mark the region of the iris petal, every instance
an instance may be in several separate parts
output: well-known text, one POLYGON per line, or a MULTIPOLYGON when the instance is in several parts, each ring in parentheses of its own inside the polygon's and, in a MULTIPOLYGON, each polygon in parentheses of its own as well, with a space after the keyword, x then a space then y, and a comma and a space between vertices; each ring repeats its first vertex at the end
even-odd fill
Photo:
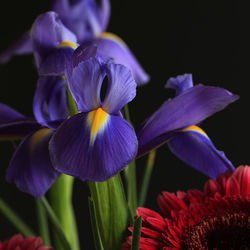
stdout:
POLYGON ((92 58, 88 60, 80 63, 75 67, 71 75, 70 75, 68 70, 66 74, 66 79, 69 85, 69 88, 80 112, 86 112, 97 109, 100 105, 100 90, 103 80, 105 76, 104 68, 102 62, 96 58, 92 58))
POLYGON ((176 131, 195 124, 198 124, 211 115, 223 109, 232 102, 238 99, 238 96, 234 95, 225 89, 214 87, 204 86, 200 84, 185 91, 181 94, 171 100, 166 101, 151 117, 146 120, 138 130, 137 133, 139 143, 138 156, 142 155, 157 146, 163 143, 170 138, 171 134, 176 131))
POLYGON ((31 32, 31 36, 33 45, 34 54, 38 68, 43 60, 60 45, 61 42, 66 41, 77 43, 77 40, 75 35, 63 25, 58 16, 55 12, 50 11, 43 14, 38 17, 32 26, 31 32))
POLYGON ((10 163, 9 167, 7 171, 7 177, 6 177, 9 182, 14 182, 21 191, 26 192, 38 198, 42 197, 54 182, 58 178, 60 174, 52 167, 50 160, 48 149, 48 143, 51 137, 52 133, 51 129, 43 128, 28 136, 21 142, 16 151, 10 163))
POLYGON ((33 131, 37 130, 41 126, 32 118, 26 117, 21 114, 15 110, 4 104, 0 104, 0 140, 10 140, 21 139, 33 131))
POLYGON ((99 52, 113 59, 115 63, 124 65, 130 69, 137 84, 140 85, 148 82, 149 81, 149 77, 137 60, 133 54, 124 42, 120 38, 113 34, 109 33, 102 33, 98 36, 99 37, 92 42, 95 44, 97 44, 99 52))
POLYGON ((34 98, 33 105, 33 111, 36 118, 39 123, 50 128, 54 128, 58 126, 57 121, 61 121, 66 119, 69 114, 66 89, 66 84, 63 78, 59 77, 51 76, 47 76, 45 77, 40 77, 38 81, 37 87, 34 98))
POLYGON ((10 47, 0 54, 0 64, 3 64, 8 62, 14 55, 31 54, 33 50, 32 49, 32 44, 29 32, 26 32, 22 37, 10 46, 10 47))
POLYGON ((136 84, 132 76, 132 75, 128 69, 122 65, 119 65, 111 63, 106 65, 108 81, 108 87, 106 95, 104 100, 103 107, 104 110, 111 114, 118 113, 121 109, 124 106, 134 98, 136 94, 136 84))
POLYGON ((234 171, 234 167, 230 161, 228 160, 223 152, 217 150, 212 142, 202 129, 196 126, 192 126, 179 133, 168 142, 169 147, 172 152, 179 158, 189 165, 211 178, 216 179, 218 175, 219 175, 227 171, 227 170, 234 171))
POLYGON ((60 172, 77 177, 84 181, 104 181, 106 180, 120 171, 134 158, 137 148, 137 141, 135 133, 131 125, 119 116, 110 115, 108 121, 102 129, 98 132, 93 145, 91 142, 91 128, 88 124, 88 117, 89 113, 81 113, 72 117, 61 125, 51 139, 49 147, 54 167, 60 172))

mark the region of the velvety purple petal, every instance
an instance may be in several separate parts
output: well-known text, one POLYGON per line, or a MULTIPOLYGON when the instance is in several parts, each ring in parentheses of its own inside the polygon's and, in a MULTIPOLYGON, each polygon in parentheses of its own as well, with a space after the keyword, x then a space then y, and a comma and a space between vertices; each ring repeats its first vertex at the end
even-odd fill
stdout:
POLYGON ((187 90, 173 99, 167 101, 149 118, 145 121, 137 132, 139 144, 138 154, 141 155, 156 147, 155 139, 159 145, 169 139, 169 136, 165 137, 165 135, 186 127, 199 123, 213 114, 225 108, 229 104, 238 99, 238 96, 234 95, 227 90, 217 87, 202 86, 201 84, 187 90))
POLYGON ((39 68, 38 69, 40 75, 58 75, 60 76, 65 74, 66 65, 72 56, 74 49, 70 47, 63 47, 61 48, 56 48, 46 57, 44 59, 41 63, 39 68))
POLYGON ((135 133, 131 125, 119 116, 110 115, 105 127, 97 135, 93 144, 91 142, 91 128, 87 125, 88 113, 79 113, 63 123, 58 129, 52 138, 49 147, 53 164, 58 171, 67 174, 77 177, 84 181, 104 181, 111 177, 123 169, 135 156, 137 148, 137 141, 135 133))
POLYGON ((99 12, 100 13, 101 21, 102 31, 105 31, 107 28, 109 22, 111 9, 110 5, 110 1, 108 0, 101 0, 101 4, 99 12))
POLYGON ((182 160, 187 164, 211 178, 216 179, 218 175, 226 172, 227 170, 234 171, 234 167, 230 161, 228 160, 223 152, 216 149, 214 145, 204 132, 199 128, 195 126, 191 126, 191 127, 183 132, 177 133, 177 135, 171 139, 168 143, 170 149, 176 156, 182 160))
POLYGON ((26 192, 38 198, 42 197, 59 176, 60 174, 52 167, 49 155, 48 147, 48 143, 51 137, 52 133, 51 129, 43 128, 28 136, 21 142, 16 151, 10 163, 9 167, 7 171, 7 180, 12 183, 14 182, 21 191, 26 192))
POLYGON ((167 88, 171 88, 176 90, 176 95, 178 95, 185 91, 186 90, 193 87, 193 85, 192 74, 183 74, 185 75, 180 75, 175 78, 173 77, 169 78, 165 86, 167 88))
POLYGON ((97 54, 97 46, 92 44, 93 43, 85 43, 82 47, 82 45, 77 48, 74 52, 70 60, 68 61, 66 69, 67 71, 68 76, 71 76, 72 73, 74 68, 78 66, 78 64, 91 58, 94 58, 97 54))
POLYGON ((0 140, 8 140, 21 139, 25 137, 25 136, 33 131, 37 130, 40 126, 33 118, 26 117, 21 114, 15 110, 4 104, 0 104, 0 140))
POLYGON ((98 34, 103 31, 102 28, 103 26, 102 21, 106 21, 104 16, 108 14, 107 6, 105 5, 102 13, 103 15, 103 19, 100 15, 98 7, 96 1, 92 0, 78 0, 71 2, 64 0, 56 0, 53 6, 53 10, 58 13, 65 26, 74 32, 77 36, 79 42, 81 43, 86 41, 91 40, 98 34))
POLYGON ((129 69, 122 65, 120 65, 111 63, 106 65, 108 81, 108 87, 104 101, 103 105, 103 109, 107 111, 109 114, 113 114, 119 112, 123 106, 124 106, 134 98, 136 94, 136 86, 137 86, 129 69))
POLYGON ((80 112, 87 112, 91 110, 97 109, 100 105, 100 91, 103 80, 105 76, 104 67, 102 63, 98 58, 92 58, 88 60, 80 63, 75 67, 71 75, 68 75, 68 72, 66 72, 66 79, 73 97, 80 112))
POLYGON ((98 38, 92 42, 96 44, 97 44, 99 52, 113 59, 115 63, 124 65, 130 69, 137 84, 140 85, 148 82, 149 81, 149 77, 137 60, 133 54, 127 46, 120 38, 113 34, 109 33, 102 33, 99 38, 98 38))
POLYGON ((29 32, 27 32, 18 40, 14 43, 8 48, 0 54, 0 64, 3 64, 8 62, 12 57, 12 56, 16 55, 31 54, 33 50, 32 49, 32 44, 29 32))
POLYGON ((49 76, 45 77, 40 77, 38 81, 37 88, 34 96, 33 107, 33 112, 38 122, 43 125, 51 128, 55 128, 54 126, 56 121, 61 121, 68 118, 69 112, 67 99, 66 84, 62 77, 49 76))
POLYGON ((68 29, 64 26, 59 18, 57 13, 53 12, 46 12, 38 17, 35 21, 32 27, 31 32, 31 36, 33 47, 34 54, 38 67, 44 58, 45 58, 59 46, 61 42, 66 42, 64 41, 75 43, 76 45, 77 41, 76 36, 68 29))

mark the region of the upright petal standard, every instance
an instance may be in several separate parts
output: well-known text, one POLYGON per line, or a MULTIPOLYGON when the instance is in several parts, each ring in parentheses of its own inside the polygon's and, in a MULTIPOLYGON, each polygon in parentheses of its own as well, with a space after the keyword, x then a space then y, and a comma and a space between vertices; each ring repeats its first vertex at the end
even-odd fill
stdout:
POLYGON ((121 116, 120 109, 134 98, 136 93, 136 85, 130 72, 127 68, 121 65, 104 63, 100 58, 92 58, 78 64, 74 69, 69 71, 73 74, 66 74, 66 78, 69 85, 70 90, 78 108, 79 114, 73 116, 62 124, 56 131, 50 142, 50 153, 54 166, 59 172, 71 175, 79 178, 84 181, 104 181, 122 170, 129 162, 133 160, 137 152, 137 139, 133 127, 121 116), (100 96, 103 81, 106 76, 108 80, 108 87, 103 101, 100 96))

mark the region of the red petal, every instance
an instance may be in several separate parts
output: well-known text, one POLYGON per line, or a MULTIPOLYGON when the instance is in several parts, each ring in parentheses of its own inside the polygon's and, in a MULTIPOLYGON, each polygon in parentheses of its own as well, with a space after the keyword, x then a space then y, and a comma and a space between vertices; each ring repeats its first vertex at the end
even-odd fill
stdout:
POLYGON ((240 192, 243 197, 245 197, 249 195, 250 193, 250 167, 248 166, 239 166, 233 174, 233 175, 237 180, 240 186, 240 192))
POLYGON ((148 217, 152 217, 157 218, 161 220, 163 220, 162 216, 158 213, 152 210, 146 208, 140 207, 138 207, 136 211, 138 216, 141 216, 146 219, 148 217))

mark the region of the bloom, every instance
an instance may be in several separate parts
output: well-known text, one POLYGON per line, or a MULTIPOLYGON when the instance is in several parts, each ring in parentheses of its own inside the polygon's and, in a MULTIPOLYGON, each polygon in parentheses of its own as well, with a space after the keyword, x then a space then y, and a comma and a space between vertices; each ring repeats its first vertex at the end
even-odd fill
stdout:
POLYGON ((138 157, 155 148, 167 142, 172 152, 185 162, 208 176, 215 179, 219 174, 223 173, 227 170, 233 170, 234 168, 231 162, 225 156, 223 152, 217 150, 209 138, 203 130, 195 125, 202 122, 202 121, 216 112, 221 110, 231 103, 238 99, 238 96, 233 94, 226 90, 218 87, 205 86, 200 84, 193 87, 192 74, 187 74, 174 78, 170 78, 165 87, 174 88, 177 92, 177 96, 163 103, 161 107, 143 123, 137 131, 138 143, 138 157))
POLYGON ((31 236, 24 238, 22 235, 18 234, 19 235, 15 235, 9 239, 2 242, 0 240, 0 250, 14 250, 12 249, 19 250, 53 250, 53 248, 52 247, 48 247, 42 246, 43 244, 42 239, 39 237, 35 237, 31 236))
MULTIPOLYGON (((190 190, 186 192, 178 191, 176 195, 168 192, 163 192, 158 198, 158 203, 166 218, 164 218, 156 212, 145 208, 137 208, 137 216, 142 215, 142 233, 140 249, 246 249, 250 248, 250 233, 249 229, 250 207, 250 166, 240 166, 233 172, 227 172, 221 175, 215 180, 210 179, 205 185, 203 192, 196 190, 190 190)), ((127 249, 131 244, 131 238, 130 236, 122 249, 127 249)))
POLYGON ((135 157, 137 150, 137 139, 133 128, 122 116, 120 111, 122 107, 132 100, 135 96, 136 92, 136 84, 129 70, 125 67, 121 65, 110 63, 105 63, 101 58, 92 58, 78 63, 74 68, 74 59, 71 63, 66 74, 66 78, 69 88, 77 106, 79 113, 64 121, 56 130, 50 141, 49 148, 53 165, 59 172, 71 175, 79 178, 84 181, 102 181, 106 180, 120 171, 135 157), (105 76, 108 81, 108 87, 104 98, 102 101, 100 95, 105 76))

